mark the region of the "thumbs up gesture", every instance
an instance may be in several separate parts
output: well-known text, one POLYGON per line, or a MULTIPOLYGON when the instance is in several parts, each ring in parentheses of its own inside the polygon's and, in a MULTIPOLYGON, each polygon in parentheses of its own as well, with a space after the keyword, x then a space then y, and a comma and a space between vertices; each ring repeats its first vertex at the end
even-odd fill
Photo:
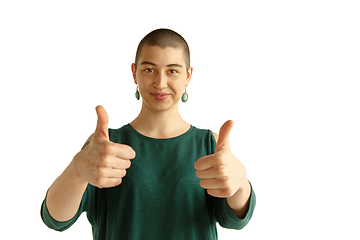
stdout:
POLYGON ((197 171, 196 175, 200 180, 200 186, 205 189, 207 189, 208 194, 220 198, 228 198, 234 195, 239 189, 247 184, 247 174, 244 165, 238 160, 235 157, 231 151, 229 141, 229 135, 234 123, 233 121, 229 120, 223 124, 220 130, 214 154, 202 157, 197 160, 194 166, 197 171))
POLYGON ((126 175, 126 171, 131 165, 130 159, 135 158, 135 151, 129 146, 115 143, 110 141, 108 131, 108 114, 102 106, 97 106, 96 110, 98 118, 96 130, 89 139, 88 145, 80 152, 76 155, 74 159, 76 171, 79 178, 91 184, 100 188, 113 187, 121 184, 122 178, 126 175))

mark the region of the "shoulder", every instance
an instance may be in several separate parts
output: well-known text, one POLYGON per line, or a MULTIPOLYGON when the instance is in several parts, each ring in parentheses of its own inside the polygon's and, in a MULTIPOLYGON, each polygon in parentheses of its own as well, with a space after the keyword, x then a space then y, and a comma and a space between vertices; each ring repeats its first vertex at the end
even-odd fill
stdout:
POLYGON ((193 130, 194 130, 200 134, 205 136, 206 135, 208 136, 212 134, 213 135, 215 140, 216 140, 217 143, 219 137, 220 136, 216 133, 212 131, 207 129, 203 129, 197 128, 194 126, 192 126, 193 130))
POLYGON ((212 132, 217 143, 219 136, 217 133, 213 132, 212 132))
POLYGON ((126 139, 123 139, 131 136, 135 133, 130 124, 127 124, 119 128, 115 129, 109 128, 109 135, 110 141, 118 143, 120 143, 126 139))

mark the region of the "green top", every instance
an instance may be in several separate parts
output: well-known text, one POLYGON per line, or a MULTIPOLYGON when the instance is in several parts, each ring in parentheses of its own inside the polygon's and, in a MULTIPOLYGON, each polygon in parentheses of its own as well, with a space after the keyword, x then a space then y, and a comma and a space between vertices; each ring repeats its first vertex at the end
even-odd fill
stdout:
POLYGON ((247 225, 254 211, 256 198, 252 189, 248 214, 244 219, 239 219, 229 207, 225 198, 216 198, 208 195, 204 189, 200 187, 194 164, 200 157, 214 153, 216 144, 215 138, 210 130, 199 129, 192 126, 187 132, 177 137, 165 139, 156 139, 145 136, 136 131, 129 123, 128 124, 118 129, 109 129, 110 140, 114 142, 128 145, 132 147, 136 153, 136 158, 132 160, 132 164, 122 182, 119 186, 100 189, 89 184, 84 194, 77 213, 71 221, 59 222, 53 219, 49 214, 44 200, 41 210, 42 219, 47 226, 58 231, 63 231, 69 228, 79 217, 83 211, 87 211, 87 217, 92 226, 94 240, 147 239, 207 239, 217 239, 216 220, 224 228, 241 229, 247 225))

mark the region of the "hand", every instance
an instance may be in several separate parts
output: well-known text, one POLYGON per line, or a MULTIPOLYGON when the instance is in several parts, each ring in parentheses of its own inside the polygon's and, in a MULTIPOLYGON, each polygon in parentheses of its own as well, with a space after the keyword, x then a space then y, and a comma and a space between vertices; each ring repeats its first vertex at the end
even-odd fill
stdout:
POLYGON ((135 158, 135 151, 130 146, 114 143, 110 141, 108 133, 108 114, 102 106, 97 106, 96 110, 98 118, 96 130, 95 131, 91 138, 90 144, 85 147, 82 151, 77 154, 73 160, 77 175, 81 179, 91 184, 100 188, 113 187, 121 184, 122 178, 126 175, 126 171, 131 165, 130 159, 135 158))
POLYGON ((220 130, 219 135, 214 154, 202 157, 197 160, 194 166, 197 171, 196 176, 201 179, 200 181, 200 186, 205 189, 207 189, 208 194, 220 198, 227 198, 233 196, 242 186, 246 186, 247 182, 247 174, 244 165, 238 160, 235 157, 231 151, 229 141, 229 135, 234 123, 233 121, 229 120, 223 124, 220 130))

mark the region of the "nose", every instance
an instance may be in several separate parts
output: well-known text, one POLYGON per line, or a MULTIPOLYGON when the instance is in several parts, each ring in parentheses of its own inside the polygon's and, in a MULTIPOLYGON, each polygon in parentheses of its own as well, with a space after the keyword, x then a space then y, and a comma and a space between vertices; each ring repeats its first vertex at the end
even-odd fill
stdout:
POLYGON ((159 73, 155 80, 154 84, 152 85, 156 88, 162 90, 160 89, 165 89, 167 86, 167 78, 165 74, 166 73, 159 73))

